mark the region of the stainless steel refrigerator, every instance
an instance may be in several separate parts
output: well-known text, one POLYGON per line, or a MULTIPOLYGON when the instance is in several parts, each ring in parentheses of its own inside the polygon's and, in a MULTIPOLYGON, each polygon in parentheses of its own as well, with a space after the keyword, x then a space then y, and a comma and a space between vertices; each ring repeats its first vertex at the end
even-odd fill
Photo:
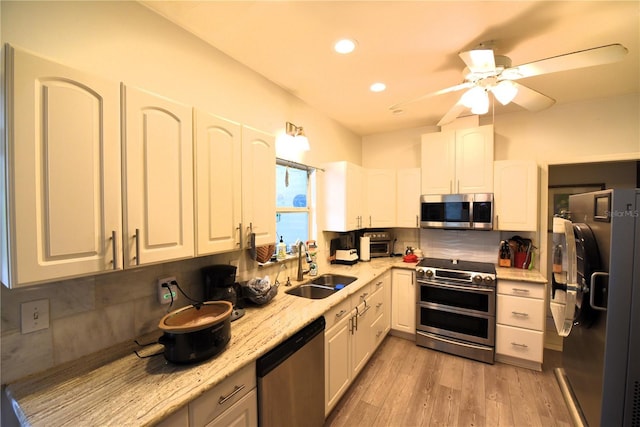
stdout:
POLYGON ((640 189, 615 189, 569 196, 569 218, 554 218, 553 268, 550 305, 557 331, 563 337, 562 368, 556 369, 556 376, 576 425, 601 426, 640 426, 640 189))

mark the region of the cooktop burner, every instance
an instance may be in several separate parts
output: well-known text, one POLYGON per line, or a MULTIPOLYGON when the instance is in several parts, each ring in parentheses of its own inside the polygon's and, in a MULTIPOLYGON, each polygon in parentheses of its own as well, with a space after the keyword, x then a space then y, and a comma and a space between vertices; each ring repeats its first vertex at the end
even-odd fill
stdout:
POLYGON ((438 269, 455 270, 480 273, 496 274, 496 272, 494 264, 489 263, 447 259, 433 258, 423 258, 417 265, 417 267, 428 267, 438 269))
POLYGON ((490 263, 433 258, 423 258, 416 266, 416 272, 418 280, 440 280, 455 283, 468 283, 486 286, 495 286, 496 274, 495 265, 490 263))

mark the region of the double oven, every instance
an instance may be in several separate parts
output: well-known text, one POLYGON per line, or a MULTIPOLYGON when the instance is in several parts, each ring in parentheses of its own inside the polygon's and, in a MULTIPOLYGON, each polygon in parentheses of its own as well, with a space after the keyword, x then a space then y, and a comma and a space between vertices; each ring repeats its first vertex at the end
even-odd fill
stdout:
POLYGON ((416 313, 416 344, 418 345, 488 363, 494 363, 495 349, 496 278, 495 266, 489 263, 473 262, 433 258, 425 258, 416 265, 417 284, 416 313))

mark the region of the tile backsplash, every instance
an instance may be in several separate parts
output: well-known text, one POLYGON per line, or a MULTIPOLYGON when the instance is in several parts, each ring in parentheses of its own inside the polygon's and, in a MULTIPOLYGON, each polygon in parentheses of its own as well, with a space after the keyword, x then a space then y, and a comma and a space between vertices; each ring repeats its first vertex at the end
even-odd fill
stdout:
MULTIPOLYGON (((215 264, 232 264, 238 267, 236 281, 269 275, 273 282, 281 265, 286 267, 281 273, 280 282, 284 283, 287 276, 295 278, 296 260, 287 261, 282 264, 262 267, 250 259, 247 251, 228 253, 136 268, 131 270, 121 271, 10 290, 0 285, 1 311, 1 383, 5 384, 25 376, 83 356, 156 330, 160 319, 167 313, 169 306, 160 304, 157 299, 157 279, 168 276, 175 276, 180 287, 187 295, 197 300, 202 298, 202 281, 200 268, 215 264), (25 334, 20 332, 20 308, 22 303, 47 298, 50 306, 50 321, 49 328, 25 334)), ((171 310, 187 305, 189 301, 181 293, 171 310)))

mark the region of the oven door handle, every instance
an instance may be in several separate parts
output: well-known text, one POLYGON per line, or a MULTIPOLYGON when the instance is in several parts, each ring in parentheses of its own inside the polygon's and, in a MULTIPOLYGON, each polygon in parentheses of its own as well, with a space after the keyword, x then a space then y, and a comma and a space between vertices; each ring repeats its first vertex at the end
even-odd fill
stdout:
POLYGON ((467 343, 459 341, 450 340, 445 337, 440 335, 434 336, 431 334, 419 331, 417 332, 419 333, 426 336, 431 336, 439 340, 447 343, 470 348, 475 349, 479 349, 483 350, 487 349, 487 346, 477 345, 471 343, 467 343))
POLYGON ((461 290, 470 291, 478 293, 494 293, 496 288, 476 287, 472 287, 461 285, 451 285, 439 283, 419 281, 421 284, 433 287, 448 289, 457 290, 461 290))

